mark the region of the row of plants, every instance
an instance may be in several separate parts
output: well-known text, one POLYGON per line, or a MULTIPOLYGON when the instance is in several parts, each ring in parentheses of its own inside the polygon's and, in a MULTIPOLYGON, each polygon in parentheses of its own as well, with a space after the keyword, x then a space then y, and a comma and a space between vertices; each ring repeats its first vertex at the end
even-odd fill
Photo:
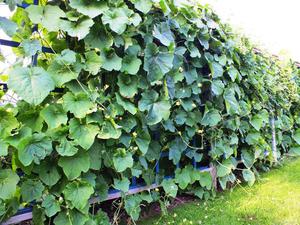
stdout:
POLYGON ((21 43, 19 48, 13 51, 19 58, 5 77, 8 81, 8 88, 21 98, 16 105, 8 104, 0 106, 0 221, 4 221, 16 213, 19 208, 33 205, 33 224, 53 223, 57 225, 74 224, 78 225, 109 224, 109 220, 103 211, 90 206, 88 200, 96 195, 100 202, 106 200, 110 187, 122 191, 119 207, 124 209, 133 221, 139 218, 141 204, 159 201, 163 210, 171 197, 175 198, 179 192, 193 193, 200 198, 207 199, 214 195, 213 181, 210 172, 201 172, 191 165, 193 160, 199 166, 212 165, 216 166, 218 183, 222 189, 227 189, 228 185, 242 179, 252 185, 261 170, 266 170, 284 154, 300 155, 299 102, 299 71, 292 61, 280 60, 267 54, 256 52, 249 41, 233 32, 229 26, 222 23, 209 7, 193 3, 184 4, 173 1, 130 0, 98 1, 77 0, 63 1, 41 1, 38 6, 32 5, 24 9, 16 7, 20 0, 4 1, 15 12, 11 19, 0 17, 0 28, 14 40, 21 43), (156 182, 163 188, 160 192, 153 190, 127 196, 132 177, 137 177, 138 181, 150 185, 156 182), (35 54, 39 54, 37 66, 26 63, 35 54), (42 53, 42 45, 52 49, 52 54, 42 53), (168 152, 167 160, 159 160, 162 152, 168 152), (156 164, 160 162, 160 172, 155 174, 156 164), (277 151, 271 146, 276 141, 277 151), (31 32, 36 23, 38 30, 31 32), (169 179, 163 178, 175 174, 169 179))

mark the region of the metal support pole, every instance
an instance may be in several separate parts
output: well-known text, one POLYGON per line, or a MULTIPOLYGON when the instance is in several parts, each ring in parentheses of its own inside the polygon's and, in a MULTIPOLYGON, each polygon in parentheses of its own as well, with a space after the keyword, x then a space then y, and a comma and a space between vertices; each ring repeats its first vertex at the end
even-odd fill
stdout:
POLYGON ((271 112, 270 121, 272 136, 272 150, 273 156, 275 163, 278 161, 277 144, 276 141, 276 135, 275 120, 274 114, 275 113, 271 112))

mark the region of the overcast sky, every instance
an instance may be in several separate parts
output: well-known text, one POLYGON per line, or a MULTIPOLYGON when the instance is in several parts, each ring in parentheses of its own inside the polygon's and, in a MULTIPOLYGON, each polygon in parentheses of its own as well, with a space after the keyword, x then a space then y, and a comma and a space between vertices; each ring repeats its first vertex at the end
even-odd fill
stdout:
MULTIPOLYGON (((0 45, 0 50, 3 55, 6 59, 6 63, 0 62, 0 74, 6 72, 5 69, 15 62, 15 57, 10 47, 0 45)), ((11 14, 7 6, 2 3, 0 3, 0 16, 9 17, 11 14)), ((10 40, 10 39, 0 28, 0 38, 2 39, 6 39, 10 40)))
POLYGON ((283 51, 288 53, 291 58, 300 62, 300 0, 198 0, 201 2, 209 3, 224 22, 227 22, 235 28, 248 36, 254 41, 258 43, 269 51, 274 54, 278 54, 283 51))

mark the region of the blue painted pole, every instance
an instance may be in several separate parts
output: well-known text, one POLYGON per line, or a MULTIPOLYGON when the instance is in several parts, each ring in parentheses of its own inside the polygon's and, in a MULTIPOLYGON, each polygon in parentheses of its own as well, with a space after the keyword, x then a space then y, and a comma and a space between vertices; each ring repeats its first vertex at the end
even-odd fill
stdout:
POLYGON ((137 183, 135 175, 134 177, 133 175, 132 180, 131 182, 133 186, 136 186, 137 183))
MULTIPOLYGON (((32 64, 33 66, 37 66, 38 55, 37 53, 33 56, 32 57, 32 64)), ((39 25, 35 24, 32 30, 32 34, 33 33, 38 31, 38 26, 39 25)), ((34 0, 33 4, 36 5, 40 4, 39 3, 39 0, 34 0)))
MULTIPOLYGON (((2 39, 0 39, 0 45, 12 47, 19 47, 20 43, 20 42, 13 41, 2 39)), ((42 50, 42 52, 47 53, 54 53, 51 48, 45 47, 43 45, 42 50)))
POLYGON ((31 5, 32 4, 30 4, 23 2, 23 3, 16 5, 19 7, 25 9, 31 5))

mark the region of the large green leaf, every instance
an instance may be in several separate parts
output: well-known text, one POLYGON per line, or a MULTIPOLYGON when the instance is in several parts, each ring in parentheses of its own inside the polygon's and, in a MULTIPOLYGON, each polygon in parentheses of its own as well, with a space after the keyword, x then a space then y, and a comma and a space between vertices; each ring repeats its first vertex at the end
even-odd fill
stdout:
POLYGON ((189 184, 190 184, 192 180, 191 179, 191 172, 189 168, 191 167, 186 167, 182 169, 178 168, 175 171, 175 182, 179 184, 178 185, 183 191, 188 185, 189 184))
POLYGON ((228 73, 230 77, 233 82, 239 77, 239 72, 235 67, 231 66, 228 71, 228 73))
POLYGON ((81 124, 79 120, 75 119, 72 119, 69 124, 70 124, 70 134, 71 138, 73 138, 75 142, 83 148, 85 149, 89 149, 92 145, 94 142, 95 137, 97 134, 99 130, 99 128, 97 125, 89 124, 81 124))
MULTIPOLYGON (((65 65, 65 66, 74 64, 75 62, 76 64, 76 53, 73 51, 69 49, 64 49, 60 54, 56 54, 56 58, 55 58, 54 62, 58 63, 60 65, 65 65)), ((51 63, 50 67, 52 65, 51 63)))
POLYGON ((117 8, 111 8, 103 13, 102 20, 103 24, 108 24, 111 30, 119 34, 122 34, 126 29, 126 27, 129 22, 129 18, 132 13, 128 8, 122 7, 124 8, 121 7, 117 8))
POLYGON ((104 68, 106 70, 110 71, 114 70, 119 71, 121 69, 122 65, 122 58, 118 56, 115 52, 104 52, 106 53, 101 53, 101 57, 102 63, 103 61, 102 68, 104 68))
POLYGON ((32 180, 26 180, 21 186, 21 191, 22 199, 26 202, 30 202, 35 200, 39 200, 42 196, 42 194, 44 190, 44 186, 40 181, 32 180))
POLYGON ((4 141, 0 139, 0 157, 3 156, 7 156, 8 152, 8 150, 9 144, 4 141))
POLYGON ((0 137, 4 138, 11 135, 11 131, 19 126, 19 122, 18 121, 15 117, 13 112, 4 108, 0 108, 0 137))
POLYGON ((190 57, 195 58, 200 58, 201 56, 201 54, 199 50, 194 44, 193 42, 186 42, 186 44, 184 45, 186 45, 188 50, 190 53, 190 57))
POLYGON ((70 0, 70 6, 75 9, 79 12, 83 14, 92 18, 93 18, 99 15, 108 10, 108 9, 107 5, 105 1, 91 1, 93 2, 86 0, 70 0))
POLYGON ((173 63, 174 55, 166 51, 161 51, 159 47, 158 47, 153 43, 151 43, 146 46, 145 52, 144 63, 144 70, 148 72, 148 77, 147 75, 148 80, 152 83, 155 83, 163 78, 165 74, 171 70, 173 66, 173 63))
POLYGON ((60 204, 55 198, 53 195, 47 195, 43 201, 42 204, 42 206, 45 210, 45 212, 48 217, 52 217, 53 216, 58 212, 60 211, 60 204))
POLYGON ((125 205, 124 207, 127 213, 134 221, 138 219, 141 211, 140 204, 142 200, 139 195, 129 195, 125 200, 125 205))
POLYGON ((169 149, 169 160, 172 160, 174 164, 175 165, 179 162, 184 151, 186 150, 187 146, 180 137, 176 137, 175 140, 171 141, 169 149))
POLYGON ((48 73, 50 74, 56 85, 56 86, 60 87, 64 85, 66 83, 72 80, 74 80, 78 78, 81 67, 71 65, 74 63, 72 59, 73 56, 70 56, 70 54, 65 55, 68 57, 70 61, 69 61, 64 57, 59 56, 59 57, 54 60, 48 68, 48 73), (72 62, 71 64, 69 63, 72 62))
POLYGON ((85 53, 86 61, 85 66, 86 64, 86 66, 85 70, 89 72, 93 75, 95 75, 99 72, 102 65, 102 60, 100 56, 94 51, 90 51, 85 53))
POLYGON ((71 205, 76 208, 80 210, 83 210, 86 206, 90 197, 94 192, 93 188, 89 183, 81 181, 73 181, 67 185, 63 191, 64 197, 65 195, 66 200, 70 201, 71 205))
POLYGON ((57 31, 60 29, 62 21, 63 21, 61 18, 65 17, 65 14, 63 10, 62 10, 57 6, 48 5, 44 6, 31 5, 25 9, 31 21, 35 24, 40 24, 44 27, 49 31, 57 31))
POLYGON ((184 76, 188 85, 192 84, 192 83, 198 79, 198 75, 196 69, 190 69, 188 70, 184 70, 184 76))
POLYGON ((206 187, 209 191, 212 187, 213 181, 212 182, 212 177, 210 173, 211 172, 202 172, 201 171, 200 176, 199 182, 202 187, 206 187))
POLYGON ((95 216, 94 214, 93 217, 94 218, 89 218, 89 221, 86 222, 85 225, 111 225, 110 220, 109 222, 109 218, 106 213, 101 210, 100 208, 95 216))
POLYGON ((255 180, 255 176, 253 172, 249 169, 244 169, 242 172, 244 180, 249 183, 247 184, 250 186, 252 186, 254 184, 255 180))
POLYGON ((39 41, 38 40, 34 40, 26 39, 21 42, 20 47, 22 47, 24 51, 25 56, 28 56, 29 57, 34 55, 42 50, 42 47, 39 41))
POLYGON ((135 56, 128 55, 123 58, 122 63, 121 71, 132 75, 136 75, 137 74, 142 63, 142 61, 138 58, 135 56))
POLYGON ((127 168, 131 168, 133 165, 133 161, 132 154, 129 152, 128 152, 124 154, 126 155, 117 155, 113 157, 113 163, 115 168, 117 172, 122 172, 126 170, 127 168))
POLYGON ((68 118, 65 111, 63 109, 62 105, 58 104, 53 104, 45 107, 40 113, 40 114, 43 118, 47 124, 49 129, 53 129, 58 127, 62 124, 66 124, 68 120, 68 118))
POLYGON ((252 118, 251 116, 250 123, 257 131, 259 131, 263 124, 263 120, 259 114, 254 115, 252 118))
POLYGON ((152 104, 151 108, 149 109, 148 114, 146 118, 148 126, 149 125, 154 125, 158 123, 163 120, 167 120, 169 118, 171 105, 170 104, 168 101, 160 101, 152 104))
POLYGON ((58 162, 58 164, 63 170, 65 174, 69 180, 73 180, 80 176, 81 172, 86 172, 89 170, 90 166, 90 158, 87 152, 83 151, 79 151, 76 155, 68 157, 61 157, 58 162))
POLYGON ((147 152, 149 147, 149 145, 151 141, 151 137, 149 133, 147 132, 149 131, 141 130, 137 132, 137 136, 135 140, 136 144, 138 145, 139 149, 142 153, 144 156, 147 152))
POLYGON ((212 91, 216 96, 220 95, 222 94, 224 89, 224 85, 222 81, 218 79, 217 80, 213 80, 211 85, 212 91))
POLYGON ((224 161, 217 166, 217 176, 219 177, 223 177, 230 174, 232 170, 233 168, 234 170, 234 165, 232 164, 231 159, 228 159, 224 161))
POLYGON ((97 137, 100 139, 108 139, 112 138, 113 139, 117 139, 121 136, 122 132, 119 126, 118 128, 117 125, 112 123, 111 121, 104 121, 101 127, 97 137))
POLYGON ((140 111, 149 111, 153 103, 157 101, 158 97, 158 93, 154 90, 147 90, 141 94, 142 96, 142 97, 138 103, 138 107, 140 111))
POLYGON ((137 122, 137 121, 135 117, 131 116, 127 116, 126 118, 122 119, 119 123, 123 130, 127 132, 128 133, 130 133, 135 126, 136 128, 137 122))
POLYGON ((23 99, 27 102, 31 104, 38 105, 49 95, 50 91, 54 89, 54 83, 52 79, 48 73, 44 69, 40 67, 24 68, 26 67, 15 67, 10 73, 8 83, 9 88, 15 92, 23 99))
POLYGON ((76 21, 72 21, 66 20, 61 21, 61 23, 60 27, 63 31, 67 32, 70 36, 75 37, 76 37, 80 40, 87 36, 90 30, 90 27, 92 27, 94 23, 93 20, 87 17, 82 17, 76 21))
POLYGON ((41 181, 48 186, 52 186, 54 185, 60 180, 61 176, 56 164, 52 162, 48 161, 43 161, 40 166, 36 169, 38 174, 41 181))
POLYGON ((126 192, 129 190, 130 182, 128 178, 124 178, 120 180, 118 179, 114 179, 114 188, 121 191, 125 193, 126 192))
POLYGON ((178 188, 178 187, 174 182, 172 179, 164 179, 162 183, 161 184, 166 194, 171 197, 175 198, 177 194, 178 188))
POLYGON ((84 40, 87 45, 88 46, 92 48, 98 48, 102 50, 104 49, 105 50, 109 49, 112 46, 113 42, 113 38, 111 34, 106 30, 102 24, 98 23, 96 23, 91 29, 89 33, 85 38, 84 40))
POLYGON ((15 194, 19 180, 19 176, 9 169, 1 169, 0 172, 0 199, 6 200, 12 198, 15 194))
POLYGON ((52 150, 52 141, 47 137, 43 134, 34 133, 30 139, 31 140, 23 140, 26 144, 18 149, 18 157, 20 161, 24 166, 29 166, 34 160, 34 163, 39 164, 40 164, 41 159, 42 161, 46 156, 51 154, 52 150))
POLYGON ((300 147, 291 147, 288 152, 289 155, 292 156, 300 156, 300 147))
POLYGON ((254 133, 249 133, 246 137, 246 139, 245 139, 248 144, 251 145, 258 145, 259 143, 259 139, 260 141, 261 137, 260 133, 256 132, 254 133))
POLYGON ((117 83, 119 87, 119 91, 122 96, 126 98, 131 98, 135 96, 136 93, 137 95, 138 89, 138 81, 137 77, 133 76, 125 75, 126 74, 122 74, 118 75, 118 81, 117 83))
POLYGON ((171 106, 169 102, 165 100, 158 101, 158 94, 153 90, 149 90, 151 91, 147 91, 142 94, 142 99, 139 101, 138 106, 141 112, 142 111, 148 111, 148 113, 146 117, 147 123, 149 125, 154 125, 158 123, 164 119, 165 120, 169 119, 170 114, 170 110, 171 106))
POLYGON ((168 23, 164 22, 161 23, 154 26, 153 35, 156 38, 160 41, 163 45, 168 46, 172 43, 174 43, 174 36, 170 28, 168 23))
POLYGON ((64 138, 59 141, 61 141, 59 145, 56 147, 56 151, 57 151, 59 155, 64 156, 72 156, 76 154, 78 150, 71 141, 69 141, 65 138, 64 138))
POLYGON ((128 100, 123 99, 117 92, 116 95, 116 99, 118 104, 122 106, 122 107, 133 115, 135 115, 137 111, 137 109, 133 103, 128 100))
POLYGON ((8 143, 12 146, 17 149, 20 148, 24 148, 25 146, 28 142, 28 140, 31 140, 32 136, 32 129, 28 127, 21 127, 16 134, 12 136, 6 138, 7 143, 8 143))
POLYGON ((19 112, 23 112, 18 115, 18 119, 20 123, 24 126, 31 128, 33 132, 39 132, 42 130, 43 124, 43 119, 39 114, 39 110, 36 110, 38 109, 31 105, 30 105, 24 101, 22 101, 18 103, 19 112))
POLYGON ((100 143, 96 141, 88 151, 90 158, 90 169, 99 170, 101 169, 102 161, 102 157, 104 153, 105 155, 106 148, 105 150, 105 145, 102 143, 101 145, 100 143))
POLYGON ((298 145, 300 145, 300 129, 298 129, 294 132, 293 137, 294 141, 295 140, 298 145))
POLYGON ((206 107, 205 112, 201 121, 201 124, 205 126, 216 126, 221 120, 222 119, 218 111, 219 110, 213 109, 208 110, 206 107))
POLYGON ((249 150, 243 149, 242 151, 241 158, 244 164, 247 168, 251 168, 253 165, 255 161, 255 155, 251 152, 249 150))
POLYGON ((46 220, 45 214, 43 209, 40 206, 34 205, 32 211, 32 223, 36 225, 44 225, 46 220))
POLYGON ((18 28, 17 24, 10 20, 4 17, 0 16, 0 29, 4 31, 8 36, 12 37, 16 33, 18 28))
POLYGON ((215 78, 222 77, 223 75, 224 70, 223 69, 222 65, 218 64, 220 63, 214 62, 209 62, 209 67, 213 78, 215 78))
POLYGON ((105 179, 104 179, 102 175, 98 175, 96 181, 95 193, 96 193, 100 200, 101 201, 102 201, 106 200, 108 196, 108 192, 109 188, 108 184, 105 179))
POLYGON ((93 102, 90 101, 89 96, 85 93, 81 92, 76 94, 70 93, 72 92, 67 92, 63 97, 63 107, 65 111, 69 111, 75 115, 75 117, 80 118, 84 118, 89 111, 94 106, 93 102))
POLYGON ((225 142, 221 139, 215 141, 211 148, 210 154, 213 158, 217 158, 223 155, 224 158, 226 159, 230 157, 233 153, 234 150, 231 148, 229 144, 225 142))
POLYGON ((132 1, 134 4, 135 8, 144 13, 144 14, 148 13, 151 9, 152 5, 152 0, 132 0, 132 1))
POLYGON ((225 89, 223 96, 225 102, 227 113, 232 114, 239 114, 240 112, 240 108, 239 103, 236 99, 234 90, 227 88, 229 89, 225 89))
POLYGON ((89 217, 86 215, 76 210, 75 209, 71 210, 68 209, 67 211, 63 211, 58 214, 53 221, 55 225, 86 225, 86 221, 87 222, 89 217))

